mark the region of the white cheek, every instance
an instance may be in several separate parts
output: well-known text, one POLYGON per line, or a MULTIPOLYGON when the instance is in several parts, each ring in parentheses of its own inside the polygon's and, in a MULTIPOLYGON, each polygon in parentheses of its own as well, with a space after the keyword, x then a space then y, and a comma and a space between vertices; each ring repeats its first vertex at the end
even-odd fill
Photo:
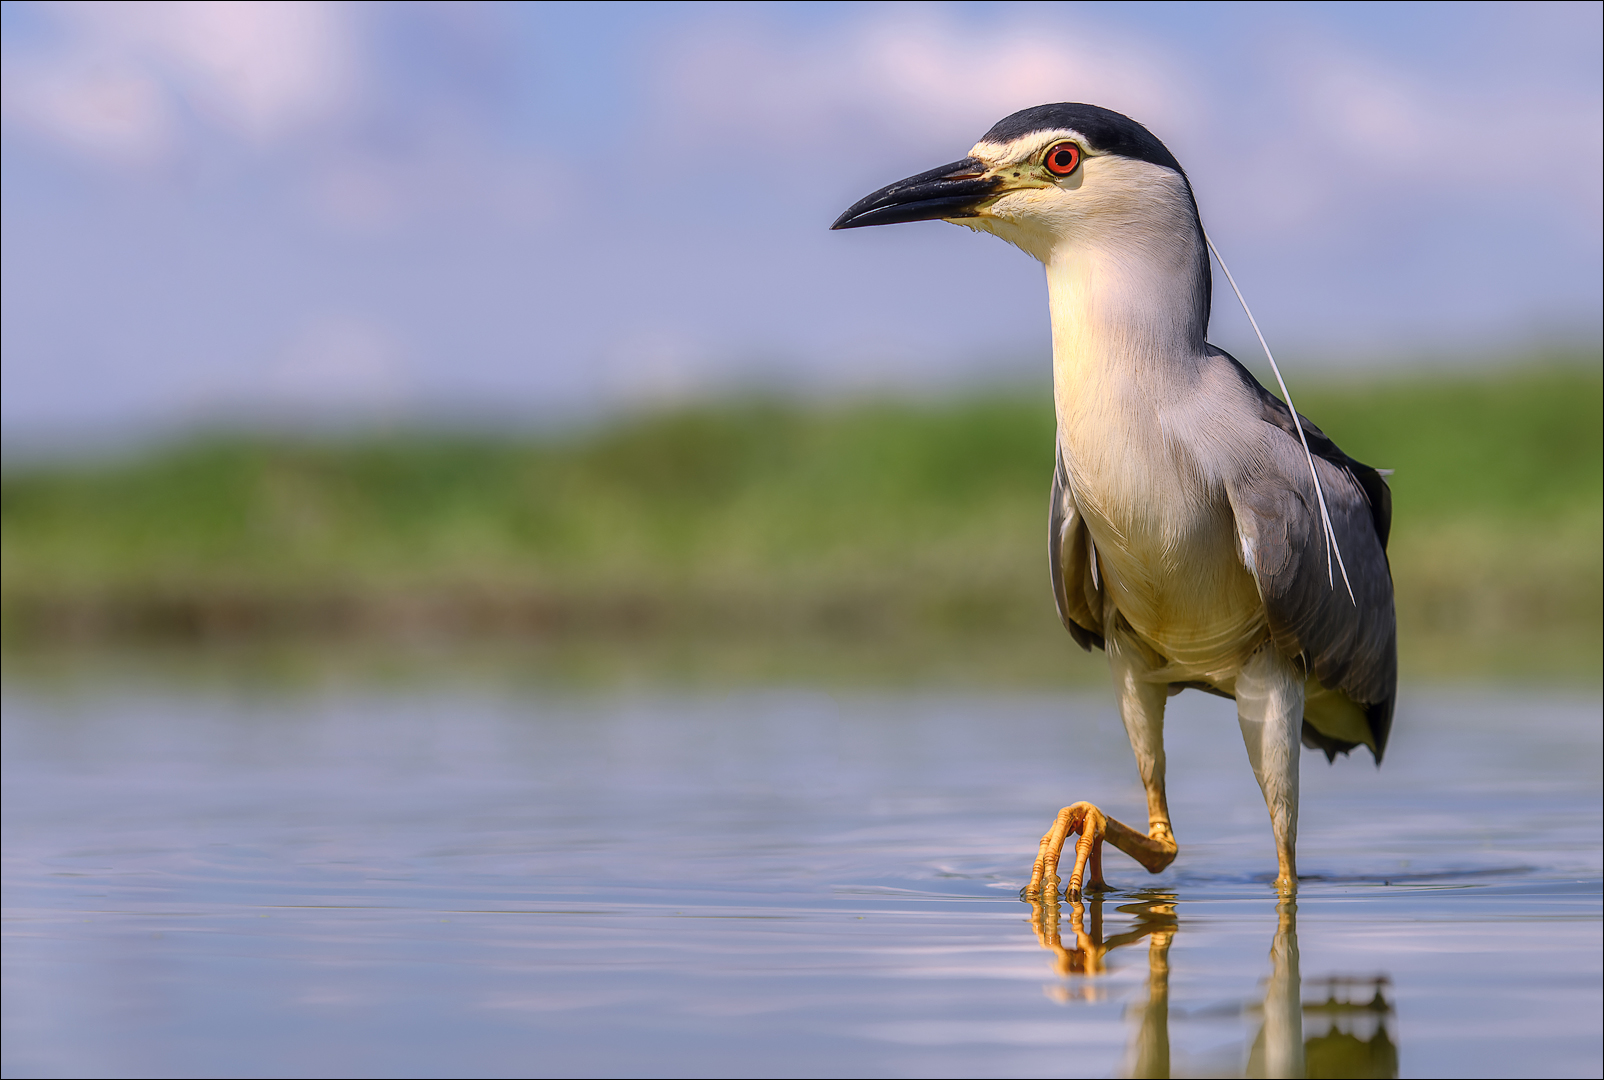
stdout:
POLYGON ((1000 198, 983 212, 982 227, 1043 262, 1050 258, 1053 248, 1063 236, 1072 218, 1064 194, 1055 188, 1038 188, 1011 192, 1000 198))
POLYGON ((1018 221, 1028 221, 1056 217, 1066 209, 1062 204, 1065 200, 1061 188, 1044 187, 1022 189, 1010 192, 997 199, 990 207, 990 213, 995 216, 1018 221))

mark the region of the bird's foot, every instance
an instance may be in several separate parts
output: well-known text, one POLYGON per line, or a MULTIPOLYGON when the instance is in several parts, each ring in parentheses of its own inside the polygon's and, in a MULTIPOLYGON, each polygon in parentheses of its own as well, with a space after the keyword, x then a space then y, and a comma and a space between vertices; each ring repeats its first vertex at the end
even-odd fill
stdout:
POLYGON ((1281 851, 1280 856, 1279 872, 1274 884, 1274 888, 1284 901, 1294 899, 1298 890, 1298 877, 1295 866, 1295 856, 1289 851, 1281 851))
POLYGON ((1075 846, 1075 861, 1065 896, 1072 900, 1079 900, 1085 891, 1104 891, 1107 887, 1101 873, 1101 847, 1108 819, 1091 803, 1080 802, 1064 808, 1058 814, 1052 827, 1042 838, 1030 881, 1025 891, 1026 899, 1041 899, 1048 895, 1056 896, 1060 881, 1057 872, 1064 844, 1070 834, 1080 834, 1075 846))
POLYGON ((1080 899, 1084 892, 1105 891, 1109 888, 1102 876, 1101 850, 1104 839, 1132 857, 1152 873, 1159 873, 1173 861, 1178 849, 1166 822, 1154 822, 1151 835, 1145 835, 1105 815, 1092 804, 1080 802, 1061 809, 1052 827, 1042 839, 1030 882, 1023 893, 1025 899, 1038 900, 1047 895, 1056 895, 1060 882, 1057 871, 1065 841, 1072 832, 1079 835, 1075 848, 1075 862, 1065 894, 1070 900, 1080 899))

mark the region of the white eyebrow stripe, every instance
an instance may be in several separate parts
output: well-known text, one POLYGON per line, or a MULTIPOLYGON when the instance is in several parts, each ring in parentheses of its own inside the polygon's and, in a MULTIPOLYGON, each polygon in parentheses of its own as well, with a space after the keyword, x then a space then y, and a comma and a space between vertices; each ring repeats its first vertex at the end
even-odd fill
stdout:
POLYGON ((1088 153, 1093 153, 1083 133, 1069 128, 1040 130, 1001 144, 981 140, 970 149, 970 156, 995 164, 1022 162, 1055 143, 1069 139, 1076 140, 1088 153))

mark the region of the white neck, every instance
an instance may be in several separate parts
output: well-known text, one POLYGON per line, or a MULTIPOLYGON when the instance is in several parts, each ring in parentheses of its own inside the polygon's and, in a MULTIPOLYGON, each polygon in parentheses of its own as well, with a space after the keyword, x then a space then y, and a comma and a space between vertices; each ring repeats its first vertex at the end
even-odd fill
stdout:
POLYGON ((1201 270, 1201 239, 1189 218, 1163 231, 1133 227, 1113 236, 1070 237, 1056 247, 1046 262, 1053 340, 1055 397, 1062 418, 1097 405, 1085 397, 1136 394, 1156 404, 1194 384, 1205 347, 1196 298, 1201 270))

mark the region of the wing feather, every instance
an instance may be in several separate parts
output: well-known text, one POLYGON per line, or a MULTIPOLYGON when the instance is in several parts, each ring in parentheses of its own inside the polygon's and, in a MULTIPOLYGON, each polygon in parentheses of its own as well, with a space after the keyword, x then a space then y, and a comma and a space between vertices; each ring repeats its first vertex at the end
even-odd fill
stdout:
POLYGON ((1077 643, 1086 651, 1104 647, 1101 589, 1096 571, 1094 547, 1074 500, 1060 449, 1056 454, 1050 509, 1050 567, 1056 606, 1063 624, 1077 643))
MULTIPOLYGON (((1277 646, 1286 656, 1301 656, 1321 685, 1345 695, 1364 710, 1378 763, 1384 751, 1396 700, 1396 628, 1392 581, 1385 549, 1391 525, 1391 495, 1378 471, 1346 455, 1306 417, 1296 416, 1229 355, 1214 349, 1216 357, 1233 365, 1239 377, 1255 391, 1266 430, 1261 453, 1227 488, 1240 533, 1252 542, 1253 571, 1266 606, 1270 631, 1277 646), (1330 580, 1325 539, 1314 488, 1295 424, 1301 425, 1313 454, 1338 544, 1346 564, 1354 595, 1330 580)), ((1306 736, 1331 754, 1356 745, 1323 737, 1306 725, 1306 736)))

